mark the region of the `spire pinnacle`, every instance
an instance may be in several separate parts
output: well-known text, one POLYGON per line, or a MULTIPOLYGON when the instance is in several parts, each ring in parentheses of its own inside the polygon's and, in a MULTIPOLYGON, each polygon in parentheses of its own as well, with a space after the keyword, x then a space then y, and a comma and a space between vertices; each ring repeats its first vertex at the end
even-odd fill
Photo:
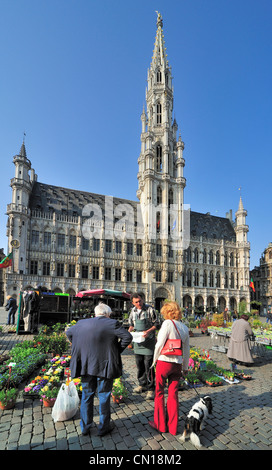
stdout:
POLYGON ((162 30, 163 24, 162 17, 160 13, 156 11, 157 15, 157 31, 155 41, 153 54, 151 67, 154 69, 158 66, 163 66, 164 68, 168 68, 168 63, 165 44, 164 40, 163 29, 162 30))
POLYGON ((160 13, 157 11, 156 10, 157 16, 157 27, 161 27, 162 29, 163 25, 163 21, 162 18, 161 13, 160 13))

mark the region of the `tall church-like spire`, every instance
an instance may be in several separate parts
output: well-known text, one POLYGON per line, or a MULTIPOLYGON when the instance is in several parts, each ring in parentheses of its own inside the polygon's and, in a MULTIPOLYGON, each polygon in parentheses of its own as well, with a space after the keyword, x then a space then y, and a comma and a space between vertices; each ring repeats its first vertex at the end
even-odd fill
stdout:
MULTIPOLYGON (((183 220, 182 213, 184 200, 183 193, 186 181, 182 174, 185 163, 183 156, 184 144, 180 138, 177 142, 178 125, 173 116, 173 90, 171 69, 168 62, 163 31, 163 23, 161 14, 157 12, 156 34, 151 64, 147 73, 146 108, 141 115, 142 126, 141 139, 141 152, 139 157, 138 188, 137 195, 140 201, 146 240, 145 244, 147 265, 147 270, 151 273, 155 266, 149 256, 157 242, 162 245, 162 257, 163 261, 162 282, 166 282, 167 276, 167 267, 169 267, 168 251, 173 247, 174 234, 181 233, 183 220)), ((171 260, 173 271, 181 269, 182 261, 174 256, 171 260)))

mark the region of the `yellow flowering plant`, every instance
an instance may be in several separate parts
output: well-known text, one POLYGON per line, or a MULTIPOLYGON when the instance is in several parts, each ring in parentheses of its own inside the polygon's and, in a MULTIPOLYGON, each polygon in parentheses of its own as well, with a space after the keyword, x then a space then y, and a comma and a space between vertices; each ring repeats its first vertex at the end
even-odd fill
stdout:
POLYGON ((128 395, 128 391, 125 386, 122 382, 122 378, 120 377, 116 379, 115 379, 113 383, 112 392, 112 396, 115 397, 122 399, 122 398, 126 398, 128 395))

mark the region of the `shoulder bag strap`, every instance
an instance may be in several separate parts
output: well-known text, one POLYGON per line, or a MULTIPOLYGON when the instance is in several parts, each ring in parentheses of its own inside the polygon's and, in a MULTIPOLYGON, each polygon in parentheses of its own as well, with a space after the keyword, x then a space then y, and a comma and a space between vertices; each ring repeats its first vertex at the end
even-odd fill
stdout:
POLYGON ((171 320, 180 338, 181 338, 181 336, 178 330, 176 324, 175 326, 175 322, 172 320, 171 320))

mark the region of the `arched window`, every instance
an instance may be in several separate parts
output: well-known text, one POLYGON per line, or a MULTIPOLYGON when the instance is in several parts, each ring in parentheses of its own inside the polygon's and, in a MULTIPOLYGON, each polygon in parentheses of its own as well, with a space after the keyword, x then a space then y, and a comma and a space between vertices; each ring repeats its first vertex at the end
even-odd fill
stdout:
POLYGON ((174 202, 173 197, 173 190, 171 189, 169 189, 168 196, 168 206, 170 209, 171 205, 173 205, 174 202))
POLYGON ((206 264, 207 262, 207 253, 205 248, 203 251, 203 264, 206 264))
POLYGON ((157 72, 157 83, 161 83, 161 79, 162 77, 161 72, 159 69, 157 72))
POLYGON ((203 287, 207 287, 207 274, 206 270, 204 270, 203 277, 203 287))
POLYGON ((214 275, 212 271, 210 271, 209 278, 209 287, 214 287, 214 275))
POLYGON ((157 172, 161 172, 162 170, 162 148, 159 144, 156 149, 156 170, 157 172))
POLYGON ((199 262, 199 257, 198 248, 195 248, 194 253, 194 262, 197 263, 199 262))
POLYGON ((160 233, 160 226, 161 222, 160 217, 160 212, 157 212, 156 215, 156 232, 159 233, 160 233))
POLYGON ((162 108, 161 103, 157 103, 156 109, 157 115, 157 125, 160 125, 162 122, 162 108))
POLYGON ((198 270, 195 270, 194 273, 194 286, 199 286, 199 274, 198 270))
POLYGON ((187 262, 191 262, 191 248, 189 247, 186 251, 186 260, 187 262))
POLYGON ((230 281, 230 288, 234 288, 235 286, 234 274, 232 271, 230 281))
POLYGON ((221 281, 220 272, 217 272, 216 275, 216 287, 219 288, 220 288, 221 281))
POLYGON ((216 265, 220 265, 220 253, 218 250, 216 253, 216 265))
POLYGON ((157 189, 157 205, 161 204, 162 202, 162 190, 160 186, 158 186, 157 189))
POLYGON ((210 250, 209 255, 209 264, 213 264, 213 252, 214 251, 210 250))

